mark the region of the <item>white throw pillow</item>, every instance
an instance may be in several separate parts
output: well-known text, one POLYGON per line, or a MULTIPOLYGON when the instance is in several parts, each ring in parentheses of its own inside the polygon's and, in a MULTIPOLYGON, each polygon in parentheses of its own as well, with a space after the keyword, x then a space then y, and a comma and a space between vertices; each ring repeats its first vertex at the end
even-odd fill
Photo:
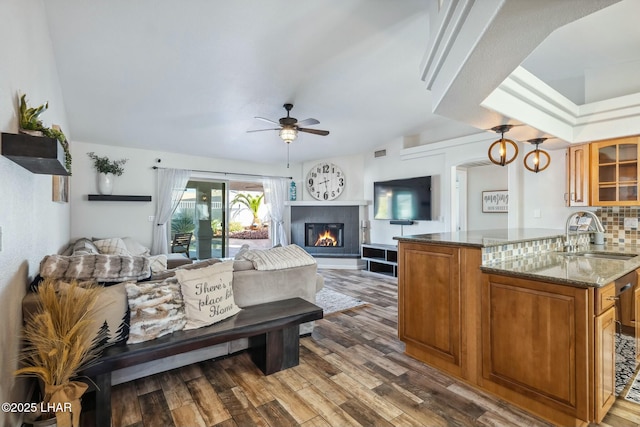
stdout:
POLYGON ((244 258, 253 262, 254 266, 256 270, 276 270, 316 264, 316 260, 303 249, 297 245, 293 244, 283 247, 276 247, 264 250, 250 250, 244 253, 244 258))
POLYGON ((185 329, 192 329, 210 325, 237 314, 241 309, 235 304, 232 285, 233 275, 233 260, 214 264, 205 268, 194 270, 176 270, 176 276, 179 282, 183 297, 187 322, 185 329))
POLYGON ((138 256, 150 256, 150 249, 144 246, 131 237, 124 237, 122 239, 124 243, 126 248, 131 255, 138 256))
POLYGON ((149 261, 152 274, 157 274, 163 272, 167 270, 167 255, 155 255, 153 256, 148 256, 149 261))
POLYGON ((131 255, 127 249, 126 246, 121 238, 109 238, 107 239, 97 240, 92 243, 97 247, 101 254, 116 255, 131 255))

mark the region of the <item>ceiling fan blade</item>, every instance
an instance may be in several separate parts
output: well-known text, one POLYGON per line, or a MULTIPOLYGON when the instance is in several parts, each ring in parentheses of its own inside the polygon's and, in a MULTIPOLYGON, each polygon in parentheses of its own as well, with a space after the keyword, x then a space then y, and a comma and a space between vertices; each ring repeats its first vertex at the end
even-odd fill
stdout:
POLYGON ((312 129, 306 128, 297 128, 298 131, 305 132, 318 135, 325 136, 329 134, 329 131, 323 130, 312 129))
POLYGON ((297 125, 300 126, 304 126, 315 125, 320 123, 319 121, 313 118, 309 118, 298 122, 297 125))
POLYGON ((247 133, 257 132, 266 131, 279 130, 282 128, 271 128, 269 129, 261 129, 251 130, 247 130, 247 133))
POLYGON ((253 118, 268 122, 274 124, 279 125, 279 123, 269 119, 261 117, 257 117, 257 116, 253 118))

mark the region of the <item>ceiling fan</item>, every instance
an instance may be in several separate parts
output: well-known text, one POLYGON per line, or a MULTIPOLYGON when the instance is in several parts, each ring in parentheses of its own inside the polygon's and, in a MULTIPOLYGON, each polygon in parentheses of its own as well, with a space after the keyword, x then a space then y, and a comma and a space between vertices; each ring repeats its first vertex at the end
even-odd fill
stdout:
POLYGON ((293 117, 290 117, 290 112, 294 105, 286 102, 283 106, 287 112, 287 116, 279 119, 279 123, 263 117, 254 117, 257 119, 273 124, 277 125, 280 127, 265 129, 250 130, 246 132, 257 132, 275 130, 279 130, 280 137, 288 144, 297 138, 297 132, 304 132, 324 136, 328 135, 330 131, 307 128, 305 126, 315 125, 321 123, 314 118, 310 118, 300 121, 293 117))

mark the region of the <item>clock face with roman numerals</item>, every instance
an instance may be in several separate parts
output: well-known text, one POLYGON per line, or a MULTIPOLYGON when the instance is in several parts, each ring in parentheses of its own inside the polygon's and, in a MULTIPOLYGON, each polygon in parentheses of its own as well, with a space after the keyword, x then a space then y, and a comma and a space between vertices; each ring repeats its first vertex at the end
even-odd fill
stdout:
POLYGON ((306 182, 306 186, 309 192, 315 199, 322 200, 332 200, 338 197, 344 189, 345 185, 345 175, 339 167, 331 163, 322 162, 312 167, 307 175, 306 182))

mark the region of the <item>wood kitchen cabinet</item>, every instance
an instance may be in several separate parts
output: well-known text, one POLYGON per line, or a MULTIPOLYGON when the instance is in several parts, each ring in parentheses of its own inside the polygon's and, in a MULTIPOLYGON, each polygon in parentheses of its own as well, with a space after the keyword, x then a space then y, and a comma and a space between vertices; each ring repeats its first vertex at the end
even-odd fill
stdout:
POLYGON ((614 302, 615 289, 612 283, 605 288, 598 289, 600 295, 607 294, 603 304, 596 306, 596 312, 594 328, 594 348, 595 352, 594 365, 594 387, 594 395, 595 421, 600 422, 604 417, 615 401, 615 369, 616 349, 615 345, 616 335, 616 308, 614 302))
POLYGON ((588 144, 568 147, 566 152, 567 166, 567 190, 565 194, 565 202, 566 206, 589 206, 589 201, 590 193, 589 189, 590 157, 590 149, 588 144))
POLYGON ((399 247, 399 272, 398 293, 399 315, 399 337, 406 344, 405 353, 455 375, 465 378, 471 375, 469 370, 476 364, 465 354, 468 348, 465 323, 471 321, 474 307, 465 307, 465 291, 470 283, 479 281, 481 257, 480 249, 427 244, 401 243, 399 247))
POLYGON ((479 381, 483 388, 531 409, 537 413, 562 425, 573 425, 576 419, 589 420, 589 370, 590 350, 589 339, 595 304, 590 304, 589 289, 544 283, 537 281, 498 275, 485 275, 482 285, 481 298, 481 320, 482 342, 481 348, 482 370, 479 381))
POLYGON ((591 205, 596 206, 625 206, 638 205, 640 198, 638 187, 640 180, 640 169, 639 165, 640 155, 640 138, 636 136, 590 143, 591 183, 591 205))
MULTIPOLYGON (((615 400, 615 352, 616 312, 614 283, 601 287, 577 287, 510 275, 483 273, 480 269, 482 258, 481 248, 463 245, 400 241, 398 246, 399 278, 398 283, 399 337, 405 344, 405 352, 413 357, 536 414, 558 425, 577 426, 601 421, 615 400)), ((640 292, 636 288, 635 299, 640 302, 640 292)))

